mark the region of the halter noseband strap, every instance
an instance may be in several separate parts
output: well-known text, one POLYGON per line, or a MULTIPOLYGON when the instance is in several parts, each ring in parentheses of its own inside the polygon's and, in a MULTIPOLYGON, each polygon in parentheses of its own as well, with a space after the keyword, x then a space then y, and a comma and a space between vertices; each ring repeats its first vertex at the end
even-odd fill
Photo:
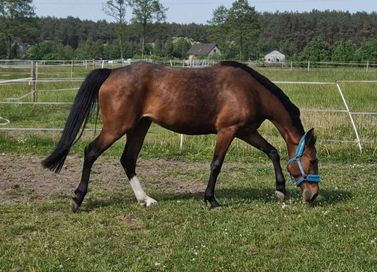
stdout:
POLYGON ((320 183, 320 176, 318 175, 306 174, 301 161, 301 158, 303 155, 305 147, 305 144, 306 132, 302 137, 297 148, 295 156, 289 159, 288 161, 288 165, 289 165, 295 162, 297 163, 301 173, 301 178, 297 180, 291 175, 290 176, 295 185, 295 186, 299 187, 303 182, 316 183, 320 183))

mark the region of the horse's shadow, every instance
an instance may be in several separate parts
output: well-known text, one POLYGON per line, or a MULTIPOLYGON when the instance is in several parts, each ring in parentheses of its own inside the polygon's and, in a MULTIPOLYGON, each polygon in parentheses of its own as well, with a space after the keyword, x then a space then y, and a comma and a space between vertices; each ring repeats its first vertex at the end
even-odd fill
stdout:
MULTIPOLYGON (((224 188, 216 191, 216 197, 220 200, 232 199, 232 202, 238 202, 251 201, 265 203, 272 203, 277 201, 274 194, 275 190, 268 188, 224 188)), ((348 191, 338 190, 321 190, 319 199, 315 201, 311 205, 329 205, 344 202, 352 198, 352 193, 348 191)), ((194 199, 203 200, 204 196, 204 192, 202 193, 167 193, 169 194, 164 193, 157 195, 161 201, 173 201, 189 199, 194 199)), ((286 201, 300 202, 302 199, 301 190, 295 190, 293 191, 288 191, 286 198, 286 201)))
MULTIPOLYGON (((221 202, 225 202, 225 207, 237 206, 241 202, 251 202, 270 203, 277 202, 274 196, 274 190, 267 188, 221 188, 216 191, 216 197, 221 202)), ((85 211, 89 212, 98 208, 119 205, 132 205, 136 203, 136 201, 133 195, 125 195, 124 192, 116 192, 108 198, 104 199, 99 199, 92 197, 88 198, 83 205, 81 211, 85 211)), ((313 206, 325 206, 334 204, 344 202, 352 198, 352 193, 348 191, 338 190, 328 190, 321 190, 320 197, 310 205, 313 206)), ((192 199, 200 201, 203 201, 204 197, 204 193, 198 192, 193 193, 189 192, 177 193, 170 193, 158 192, 152 195, 158 202, 176 202, 179 200, 188 200, 192 199)), ((300 190, 295 190, 293 191, 289 191, 286 198, 286 201, 298 202, 302 202, 302 198, 300 190)))
POLYGON ((330 190, 320 190, 320 194, 317 200, 312 203, 313 206, 321 206, 319 205, 325 206, 345 202, 349 200, 353 197, 353 195, 350 191, 338 190, 328 189, 330 190))

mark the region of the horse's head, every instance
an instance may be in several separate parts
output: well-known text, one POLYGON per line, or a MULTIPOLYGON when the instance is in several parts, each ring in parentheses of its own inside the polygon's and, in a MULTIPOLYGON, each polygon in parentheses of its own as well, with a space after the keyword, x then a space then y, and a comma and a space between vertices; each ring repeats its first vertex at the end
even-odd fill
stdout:
POLYGON ((312 202, 318 196, 319 192, 319 187, 320 177, 318 173, 318 160, 316 156, 316 150, 315 146, 316 138, 314 134, 314 129, 311 129, 302 137, 298 146, 296 152, 295 156, 289 159, 287 167, 291 177, 296 186, 301 188, 303 199, 307 202, 312 202))

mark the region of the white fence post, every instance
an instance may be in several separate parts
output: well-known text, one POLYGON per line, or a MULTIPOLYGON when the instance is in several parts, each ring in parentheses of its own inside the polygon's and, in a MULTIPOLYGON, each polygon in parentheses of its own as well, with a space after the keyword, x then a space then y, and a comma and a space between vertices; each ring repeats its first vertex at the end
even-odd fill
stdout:
POLYGON ((183 147, 184 135, 182 134, 180 134, 180 149, 181 151, 183 147))
POLYGON ((353 118, 352 113, 351 113, 348 105, 346 100, 344 96, 341 88, 338 82, 336 84, 341 97, 345 106, 347 112, 351 121, 356 137, 358 146, 360 150, 361 153, 362 151, 362 147, 361 142, 358 131, 353 118))
POLYGON ((33 102, 36 102, 37 98, 37 73, 38 65, 37 61, 32 61, 32 69, 31 73, 32 81, 32 98, 33 102))
POLYGON ((71 78, 73 78, 74 66, 74 61, 72 58, 71 63, 71 72, 70 70, 71 74, 71 78))

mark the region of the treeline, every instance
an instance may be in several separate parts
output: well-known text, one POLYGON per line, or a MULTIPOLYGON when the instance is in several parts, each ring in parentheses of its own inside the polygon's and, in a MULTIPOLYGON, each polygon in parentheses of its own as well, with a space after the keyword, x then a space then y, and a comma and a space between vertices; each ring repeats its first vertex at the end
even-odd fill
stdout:
MULTIPOLYGON (((377 13, 369 13, 361 12, 353 14, 346 12, 313 10, 312 12, 256 13, 257 22, 259 26, 257 33, 253 33, 253 39, 242 58, 254 60, 259 59, 267 52, 276 49, 284 53, 293 60, 332 61, 356 61, 377 60, 377 13)), ((119 46, 117 30, 117 24, 104 21, 94 22, 71 17, 61 19, 49 17, 45 18, 31 17, 17 22, 17 28, 12 29, 13 33, 7 35, 12 35, 11 54, 9 54, 6 35, 0 35, 0 58, 55 59, 119 59, 119 46)), ((140 26, 133 24, 129 24, 124 27, 124 58, 136 58, 145 55, 158 58, 187 58, 186 53, 191 46, 193 42, 213 42, 218 43, 224 58, 235 59, 239 58, 239 53, 234 42, 221 36, 212 24, 201 25, 197 24, 155 23, 149 27, 145 39, 146 43, 144 54, 141 50, 141 37, 140 26)), ((0 17, 0 27, 5 27, 13 25, 8 18, 0 17)))
POLYGON ((359 12, 352 14, 348 12, 330 11, 323 11, 313 10, 312 12, 298 13, 264 13, 259 17, 260 23, 263 27, 260 42, 260 47, 261 51, 268 51, 274 48, 279 49, 293 59, 298 60, 327 61, 354 61, 377 60, 377 12, 371 13, 359 12))

